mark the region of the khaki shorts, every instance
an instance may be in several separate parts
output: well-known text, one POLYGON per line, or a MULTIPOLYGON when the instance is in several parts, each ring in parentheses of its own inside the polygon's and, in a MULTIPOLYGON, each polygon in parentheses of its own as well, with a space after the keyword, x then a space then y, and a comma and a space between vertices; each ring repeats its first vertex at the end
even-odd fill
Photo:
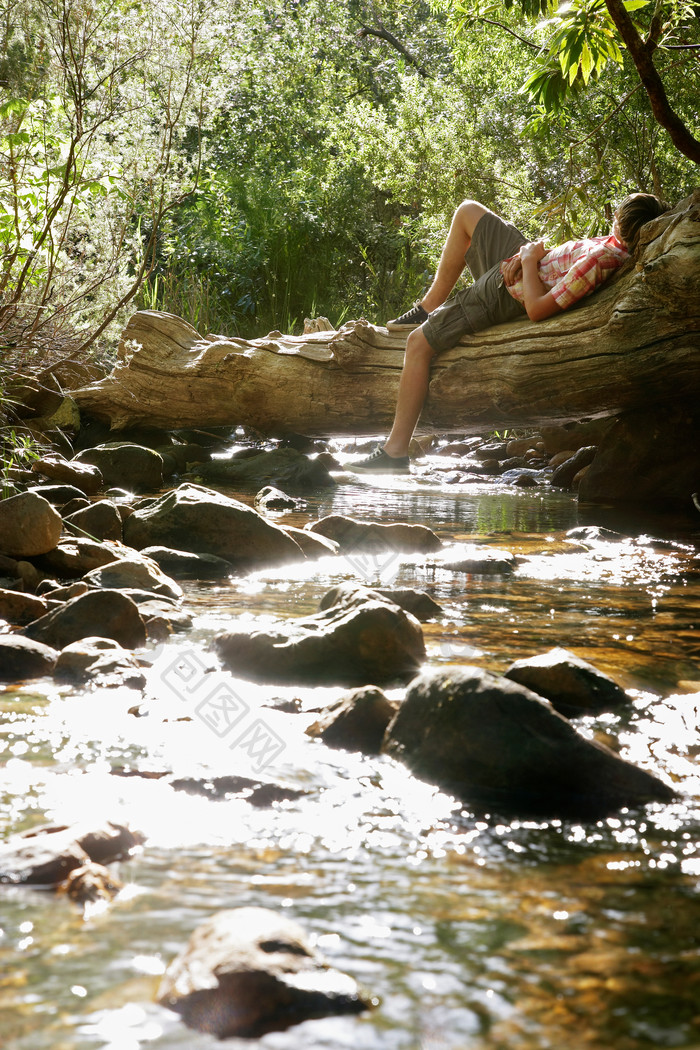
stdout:
POLYGON ((488 327, 527 316, 524 306, 509 294, 500 273, 500 263, 516 253, 529 240, 514 226, 489 210, 477 223, 465 260, 474 278, 474 284, 458 292, 430 314, 427 320, 421 327, 428 342, 435 352, 442 352, 455 346, 464 335, 473 334, 488 327))

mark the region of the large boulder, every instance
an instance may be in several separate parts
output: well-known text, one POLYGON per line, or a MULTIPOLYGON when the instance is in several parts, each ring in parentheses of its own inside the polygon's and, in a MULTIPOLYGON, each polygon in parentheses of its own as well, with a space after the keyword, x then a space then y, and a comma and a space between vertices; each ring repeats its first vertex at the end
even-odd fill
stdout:
POLYGON ((180 1015, 188 1026, 199 1031, 211 1033, 221 1039, 231 1036, 255 1038, 311 1018, 335 1014, 358 1013, 372 1005, 353 978, 329 967, 311 945, 302 928, 291 920, 268 909, 249 907, 219 912, 195 929, 185 950, 170 963, 157 994, 158 1001, 180 1015))
POLYGON ((6 555, 23 558, 44 554, 56 547, 59 541, 62 529, 62 519, 48 500, 33 492, 23 492, 0 501, 0 552, 6 555))
POLYGON ((22 631, 27 637, 61 649, 76 641, 97 635, 113 639, 126 648, 142 647, 147 639, 144 622, 137 605, 130 597, 118 590, 104 589, 90 591, 73 599, 30 624, 22 631))
POLYGON ((308 682, 349 685, 372 684, 380 685, 409 678, 415 674, 425 656, 424 640, 420 623, 410 614, 386 599, 368 598, 360 591, 355 597, 309 617, 286 621, 267 629, 226 633, 215 638, 215 647, 223 661, 235 674, 261 681, 284 683, 308 682))
POLYGON ((0 682, 13 682, 42 677, 52 673, 58 657, 57 650, 43 643, 18 635, 0 635, 0 682))
POLYGON ((412 682, 394 719, 387 729, 383 750, 406 764, 417 775, 476 808, 525 817, 598 818, 624 807, 638 806, 653 801, 671 801, 675 792, 657 777, 625 761, 604 746, 581 736, 549 703, 521 685, 469 666, 421 676, 412 682))
POLYGON ((124 541, 138 550, 152 545, 172 547, 179 550, 216 555, 232 563, 238 568, 248 569, 298 560, 303 557, 300 547, 281 529, 244 504, 217 492, 192 484, 184 484, 130 515, 124 522, 124 541))
POLYGON ((564 648, 556 647, 544 654, 515 661, 505 672, 506 677, 521 684, 548 700, 557 711, 568 717, 614 710, 629 703, 629 697, 619 685, 589 663, 564 648))
POLYGON ((140 492, 158 490, 163 485, 163 457, 152 449, 129 442, 108 442, 89 449, 84 449, 75 456, 73 462, 80 464, 92 464, 101 472, 106 487, 123 487, 130 491, 140 492))
POLYGON ((672 504, 692 511, 691 494, 700 491, 700 411, 696 400, 675 400, 669 403, 631 411, 619 417, 602 438, 595 458, 578 485, 578 495, 581 502, 614 502, 672 504))

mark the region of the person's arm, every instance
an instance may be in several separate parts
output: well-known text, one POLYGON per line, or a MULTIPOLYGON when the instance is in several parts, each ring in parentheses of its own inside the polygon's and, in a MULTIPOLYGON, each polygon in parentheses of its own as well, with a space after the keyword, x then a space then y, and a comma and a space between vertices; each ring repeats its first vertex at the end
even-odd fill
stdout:
POLYGON ((548 318, 562 309, 549 290, 543 283, 539 276, 538 263, 547 253, 542 240, 528 243, 521 247, 519 253, 522 266, 523 290, 524 305, 528 316, 532 321, 539 321, 548 318))

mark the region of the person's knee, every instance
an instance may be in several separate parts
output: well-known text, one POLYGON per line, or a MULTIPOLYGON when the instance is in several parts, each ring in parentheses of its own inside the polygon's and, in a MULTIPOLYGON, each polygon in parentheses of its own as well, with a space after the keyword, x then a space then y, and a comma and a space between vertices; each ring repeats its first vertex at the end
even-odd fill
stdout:
POLYGON ((489 210, 486 206, 475 200, 466 199, 460 203, 456 211, 456 216, 467 233, 470 237, 476 225, 480 218, 489 210))
POLYGON ((425 336, 421 328, 416 328, 408 337, 406 346, 405 357, 407 361, 429 365, 436 351, 432 347, 425 336))

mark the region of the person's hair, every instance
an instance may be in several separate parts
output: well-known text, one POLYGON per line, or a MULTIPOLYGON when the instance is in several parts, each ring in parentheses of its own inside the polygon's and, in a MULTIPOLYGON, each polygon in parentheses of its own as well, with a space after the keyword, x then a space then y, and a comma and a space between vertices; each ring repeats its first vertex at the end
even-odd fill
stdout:
POLYGON ((631 252, 635 252, 641 227, 656 218, 670 207, 654 195, 646 193, 634 193, 627 196, 619 205, 615 213, 621 237, 631 252))

